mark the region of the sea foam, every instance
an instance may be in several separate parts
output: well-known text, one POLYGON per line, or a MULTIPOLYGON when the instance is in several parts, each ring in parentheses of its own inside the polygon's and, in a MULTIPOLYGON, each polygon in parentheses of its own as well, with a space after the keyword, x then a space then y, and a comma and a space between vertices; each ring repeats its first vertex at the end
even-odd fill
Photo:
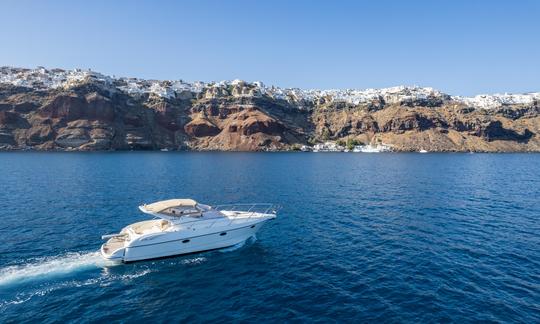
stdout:
POLYGON ((54 276, 65 274, 92 268, 96 268, 113 265, 113 264, 102 259, 99 252, 90 252, 88 253, 70 253, 59 256, 48 257, 37 259, 29 260, 17 265, 8 266, 0 269, 0 286, 5 285, 54 276))

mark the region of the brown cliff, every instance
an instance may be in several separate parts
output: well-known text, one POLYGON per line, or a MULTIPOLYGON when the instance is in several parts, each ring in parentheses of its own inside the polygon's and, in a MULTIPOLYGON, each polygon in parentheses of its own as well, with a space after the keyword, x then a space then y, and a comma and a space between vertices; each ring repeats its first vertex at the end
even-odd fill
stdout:
POLYGON ((387 143, 398 151, 416 151, 423 149, 434 151, 481 151, 498 152, 521 151, 540 151, 540 107, 536 101, 531 104, 503 105, 495 109, 479 109, 445 96, 429 96, 420 100, 398 99, 388 103, 382 96, 367 103, 355 104, 329 100, 323 97, 311 102, 295 99, 277 99, 264 94, 252 84, 240 83, 219 87, 209 86, 198 92, 187 90, 177 91, 171 96, 160 96, 150 93, 131 95, 113 85, 104 85, 90 78, 69 87, 37 89, 0 83, 0 148, 6 150, 30 149, 41 150, 153 150, 165 148, 175 150, 215 150, 238 151, 290 150, 306 144, 329 140, 354 140, 360 143, 387 143))

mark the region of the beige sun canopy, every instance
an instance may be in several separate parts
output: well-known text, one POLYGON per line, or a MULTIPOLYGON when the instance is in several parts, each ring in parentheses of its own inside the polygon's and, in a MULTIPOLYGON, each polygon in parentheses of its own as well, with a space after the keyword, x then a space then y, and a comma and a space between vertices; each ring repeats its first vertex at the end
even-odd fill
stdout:
POLYGON ((189 199, 172 199, 168 200, 160 201, 153 203, 144 205, 140 207, 144 212, 155 213, 159 213, 169 208, 182 207, 194 207, 198 204, 195 200, 189 199))

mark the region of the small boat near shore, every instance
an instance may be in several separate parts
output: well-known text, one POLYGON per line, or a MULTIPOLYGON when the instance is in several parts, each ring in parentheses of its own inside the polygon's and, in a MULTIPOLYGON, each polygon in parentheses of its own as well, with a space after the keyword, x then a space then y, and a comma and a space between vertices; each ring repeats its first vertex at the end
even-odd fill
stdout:
POLYGON ((101 239, 108 240, 101 247, 101 254, 104 259, 113 261, 128 262, 167 257, 229 247, 243 242, 251 237, 268 221, 276 218, 279 207, 273 204, 240 204, 222 205, 213 207, 199 203, 191 199, 171 199, 138 206, 143 213, 154 215, 155 219, 139 222, 126 226, 117 234, 103 235, 101 239))
POLYGON ((369 144, 367 145, 358 145, 353 148, 353 152, 358 153, 373 153, 390 152, 392 151, 391 147, 387 145, 382 144, 372 145, 374 144, 369 144))

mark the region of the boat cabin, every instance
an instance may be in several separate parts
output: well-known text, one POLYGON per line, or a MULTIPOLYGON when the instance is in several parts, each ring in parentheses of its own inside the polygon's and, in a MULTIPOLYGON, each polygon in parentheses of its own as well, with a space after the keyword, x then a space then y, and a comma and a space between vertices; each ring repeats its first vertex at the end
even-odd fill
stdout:
POLYGON ((191 199, 170 199, 140 206, 138 207, 142 212, 153 215, 157 217, 168 219, 178 219, 181 217, 186 217, 199 218, 203 216, 203 213, 211 210, 210 206, 200 204, 191 199))

